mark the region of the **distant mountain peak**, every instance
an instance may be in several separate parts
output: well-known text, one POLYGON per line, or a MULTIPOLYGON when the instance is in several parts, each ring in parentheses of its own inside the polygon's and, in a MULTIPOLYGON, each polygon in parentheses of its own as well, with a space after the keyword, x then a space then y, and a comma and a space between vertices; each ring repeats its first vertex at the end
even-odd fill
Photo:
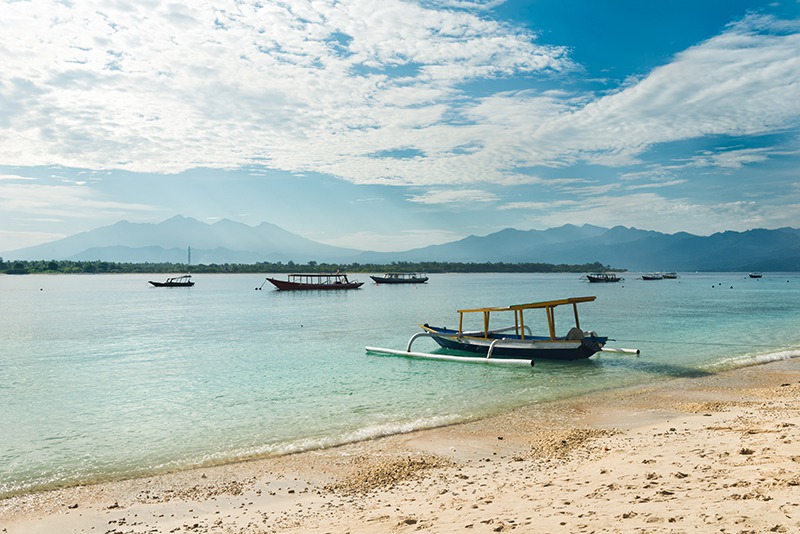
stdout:
POLYGON ((336 247, 316 242, 291 233, 275 225, 263 222, 256 228, 228 219, 222 219, 211 224, 178 214, 158 223, 134 223, 123 221, 49 243, 6 253, 5 256, 17 259, 70 259, 139 262, 157 261, 186 262, 185 250, 190 245, 196 263, 253 263, 261 261, 293 261, 303 263, 311 260, 341 262, 356 255, 362 251, 336 247))
POLYGON ((755 229, 743 232, 727 231, 703 237, 681 232, 672 235, 619 225, 610 229, 588 224, 578 226, 569 223, 545 230, 522 230, 507 228, 481 237, 473 235, 448 243, 393 253, 368 252, 325 245, 290 232, 272 223, 262 222, 254 227, 228 219, 221 219, 211 224, 178 214, 159 223, 135 223, 125 220, 49 243, 1 254, 4 258, 39 260, 63 259, 138 262, 162 262, 185 263, 187 247, 191 246, 193 263, 320 262, 343 263, 390 263, 399 261, 420 262, 509 263, 600 264, 637 271, 751 271, 800 270, 800 230, 786 227, 777 230, 755 229))

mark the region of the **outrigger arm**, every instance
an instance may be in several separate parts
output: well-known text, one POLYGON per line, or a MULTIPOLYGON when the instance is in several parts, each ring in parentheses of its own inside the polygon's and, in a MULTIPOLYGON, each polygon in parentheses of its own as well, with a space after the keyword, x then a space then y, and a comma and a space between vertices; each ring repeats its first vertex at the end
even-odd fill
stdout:
POLYGON ((421 337, 434 337, 434 335, 427 332, 417 332, 410 338, 405 351, 375 347, 365 347, 366 352, 380 353, 426 359, 465 362, 463 363, 480 363, 498 365, 534 366, 534 361, 526 359, 517 359, 495 358, 491 357, 494 347, 505 340, 499 339, 493 341, 488 351, 487 356, 482 358, 465 356, 458 356, 443 354, 438 354, 415 352, 411 351, 412 344, 417 339, 421 337))

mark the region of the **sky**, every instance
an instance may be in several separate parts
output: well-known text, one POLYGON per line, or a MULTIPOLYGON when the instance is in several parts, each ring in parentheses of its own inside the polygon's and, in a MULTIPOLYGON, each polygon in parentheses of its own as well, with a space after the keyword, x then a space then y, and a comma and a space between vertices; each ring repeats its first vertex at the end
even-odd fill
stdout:
POLYGON ((265 221, 321 243, 364 250, 401 251, 511 228, 541 230, 566 224, 619 225, 667 233, 688 232, 699 235, 756 228, 800 227, 800 0, 416 0, 247 0, 172 2, 153 0, 0 0, 0 252, 32 246, 118 222, 158 223, 178 214, 210 223, 226 218, 253 226, 265 221))

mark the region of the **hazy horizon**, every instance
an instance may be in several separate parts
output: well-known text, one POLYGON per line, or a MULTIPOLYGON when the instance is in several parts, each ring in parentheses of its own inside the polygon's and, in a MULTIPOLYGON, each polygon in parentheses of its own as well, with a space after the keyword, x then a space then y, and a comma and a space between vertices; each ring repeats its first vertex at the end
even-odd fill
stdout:
MULTIPOLYGON (((225 220, 255 228, 263 224, 276 226, 286 231, 286 229, 270 221, 263 221, 253 224, 249 224, 229 218, 224 218, 217 221, 205 222, 193 217, 184 216, 183 214, 176 214, 171 217, 154 223, 136 223, 135 221, 121 220, 110 224, 87 230, 88 232, 126 222, 137 224, 150 224, 157 225, 168 221, 177 218, 193 219, 201 223, 212 225, 225 220)), ((355 250, 361 252, 395 252, 400 253, 432 245, 441 245, 454 242, 470 236, 481 237, 485 237, 503 230, 515 230, 526 231, 511 227, 501 228, 485 234, 472 234, 451 240, 438 243, 429 243, 425 245, 411 247, 406 249, 402 249, 383 251, 377 251, 356 246, 348 247, 341 247, 355 250)), ((707 237, 714 234, 728 231, 745 232, 751 230, 777 230, 783 228, 795 228, 786 226, 784 227, 768 228, 756 227, 738 231, 736 230, 725 230, 703 234, 688 232, 684 232, 700 237, 707 237)), ((587 225, 609 230, 614 227, 607 227, 585 223, 581 224, 565 223, 559 226, 533 230, 544 231, 556 229, 566 226, 571 226, 582 227, 587 225)), ((637 230, 658 232, 649 228, 644 228, 622 224, 617 226, 637 230)), ((24 247, 19 249, 0 251, 0 255, 11 253, 30 247, 24 247)), ((668 235, 673 235, 679 233, 683 233, 683 231, 675 232, 659 232, 668 235)), ((42 246, 60 240, 41 243, 42 246)), ((299 237, 309 239, 305 236, 298 234, 294 234, 299 237)), ((84 232, 79 233, 64 237, 72 237, 84 232)))

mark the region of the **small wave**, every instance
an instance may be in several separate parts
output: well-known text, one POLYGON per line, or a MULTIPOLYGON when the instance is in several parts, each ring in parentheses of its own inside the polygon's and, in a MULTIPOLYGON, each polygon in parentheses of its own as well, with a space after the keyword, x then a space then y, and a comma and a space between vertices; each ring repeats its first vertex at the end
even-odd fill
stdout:
POLYGON ((370 425, 365 427, 326 436, 312 437, 255 447, 251 449, 234 451, 221 451, 206 455, 202 458, 175 460, 145 465, 116 466, 110 469, 104 469, 100 466, 76 471, 61 467, 54 470, 46 476, 40 473, 20 477, 0 483, 0 499, 9 498, 17 495, 84 484, 98 483, 134 477, 147 476, 178 470, 185 470, 255 459, 280 456, 315 450, 321 450, 386 436, 412 432, 416 430, 445 426, 468 419, 461 415, 452 414, 400 422, 392 422, 370 425))
POLYGON ((787 360, 800 357, 800 348, 792 348, 772 352, 762 353, 748 353, 718 360, 709 366, 709 370, 718 371, 730 370, 734 369, 780 361, 787 360))
POLYGON ((451 414, 402 422, 392 422, 381 424, 376 424, 353 430, 331 435, 305 438, 294 441, 266 445, 245 451, 240 451, 232 457, 228 456, 224 458, 220 456, 208 459, 213 462, 223 462, 259 458, 272 457, 309 451, 325 449, 387 436, 412 432, 418 430, 440 427, 464 421, 469 419, 462 415, 451 414))

